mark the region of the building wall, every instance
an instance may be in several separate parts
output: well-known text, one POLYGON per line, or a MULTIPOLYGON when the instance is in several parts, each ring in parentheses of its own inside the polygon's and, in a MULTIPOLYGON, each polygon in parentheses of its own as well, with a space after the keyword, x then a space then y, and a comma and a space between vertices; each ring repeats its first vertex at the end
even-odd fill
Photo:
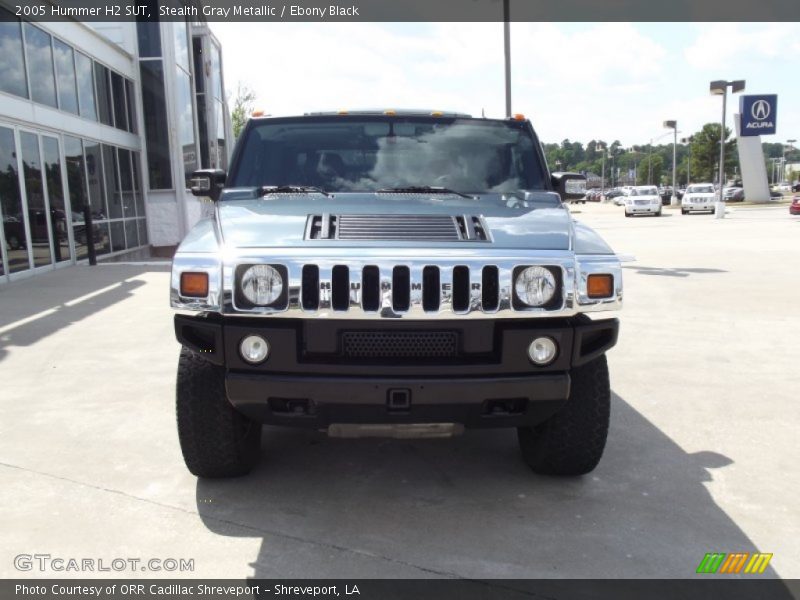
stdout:
POLYGON ((149 24, 150 46, 155 39, 159 48, 157 55, 143 51, 140 23, 131 22, 86 24, 72 21, 25 25, 7 12, 0 14, 0 48, 5 55, 0 65, 0 144, 0 157, 6 156, 7 172, 0 174, 0 212, 4 225, 0 232, 0 282, 87 259, 86 232, 95 233, 98 258, 147 246, 174 247, 211 206, 187 190, 189 176, 196 168, 227 167, 231 135, 230 118, 222 91, 221 50, 209 29, 202 25, 166 22, 149 24), (213 100, 198 108, 197 85, 207 86, 207 78, 216 85, 213 100), (215 62, 204 63, 212 55, 194 56, 195 38, 202 48, 215 48, 215 62), (46 150, 58 158, 41 169, 46 150), (86 226, 84 209, 88 205, 93 227, 86 226), (152 101, 153 81, 157 81, 156 108, 152 101), (24 86, 13 86, 22 72, 24 86), (203 65, 199 81, 195 72, 196 65, 203 65), (20 247, 9 248, 6 237, 20 247), (21 157, 22 144, 29 148, 21 157))

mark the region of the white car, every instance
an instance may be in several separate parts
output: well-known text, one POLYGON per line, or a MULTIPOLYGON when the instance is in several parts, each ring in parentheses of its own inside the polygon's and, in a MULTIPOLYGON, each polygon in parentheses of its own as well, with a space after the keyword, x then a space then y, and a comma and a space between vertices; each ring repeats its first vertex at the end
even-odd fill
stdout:
POLYGON ((624 198, 625 216, 630 217, 636 214, 650 214, 654 216, 661 216, 662 210, 662 202, 658 190, 655 186, 639 186, 631 188, 624 198))
POLYGON ((712 183, 703 183, 701 184, 693 184, 688 186, 681 202, 681 211, 683 215, 697 211, 707 211, 714 212, 715 203, 717 199, 717 193, 712 183))

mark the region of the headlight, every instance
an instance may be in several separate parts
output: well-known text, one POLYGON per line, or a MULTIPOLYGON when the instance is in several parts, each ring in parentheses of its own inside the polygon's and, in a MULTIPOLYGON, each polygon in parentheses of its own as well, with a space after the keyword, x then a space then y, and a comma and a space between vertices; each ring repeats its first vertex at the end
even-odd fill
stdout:
POLYGON ((522 302, 530 306, 536 307, 545 305, 552 299, 556 291, 556 281, 552 272, 545 268, 537 266, 524 268, 517 276, 515 282, 515 290, 517 298, 522 302))
POLYGON ((265 306, 273 303, 279 299, 283 290, 283 280, 279 272, 271 266, 267 265, 254 265, 246 270, 243 275, 241 281, 241 289, 246 299, 250 302, 255 305, 265 306))

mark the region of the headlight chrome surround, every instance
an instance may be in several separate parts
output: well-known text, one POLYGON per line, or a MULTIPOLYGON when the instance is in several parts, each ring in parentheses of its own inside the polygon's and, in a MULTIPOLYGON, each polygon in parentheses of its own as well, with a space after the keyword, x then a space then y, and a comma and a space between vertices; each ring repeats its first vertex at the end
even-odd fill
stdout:
POLYGON ((284 294, 284 289, 287 284, 284 280, 284 275, 274 266, 266 264, 256 264, 246 268, 239 279, 238 286, 245 300, 255 306, 270 306, 279 301, 284 294))
POLYGON ((541 266, 526 266, 516 271, 514 278, 514 288, 515 298, 524 306, 534 308, 541 308, 545 307, 558 297, 560 278, 549 268, 541 266))

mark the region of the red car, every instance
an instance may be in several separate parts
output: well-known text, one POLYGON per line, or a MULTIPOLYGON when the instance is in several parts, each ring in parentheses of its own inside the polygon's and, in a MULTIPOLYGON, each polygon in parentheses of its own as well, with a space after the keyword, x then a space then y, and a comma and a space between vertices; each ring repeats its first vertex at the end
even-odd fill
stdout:
POLYGON ((800 215, 800 194, 793 197, 789 210, 791 215, 800 215))

